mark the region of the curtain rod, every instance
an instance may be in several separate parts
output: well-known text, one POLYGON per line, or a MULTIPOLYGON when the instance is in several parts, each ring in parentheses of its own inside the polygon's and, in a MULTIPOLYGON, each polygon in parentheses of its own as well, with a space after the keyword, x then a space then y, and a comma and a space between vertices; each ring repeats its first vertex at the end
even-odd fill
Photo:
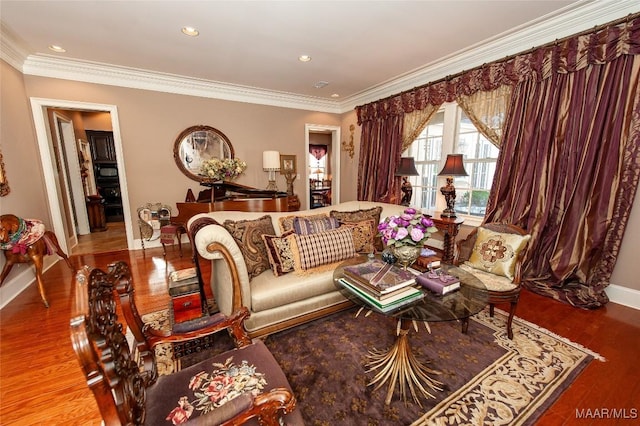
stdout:
MULTIPOLYGON (((509 61, 521 55, 530 53, 538 49, 546 48, 573 38, 597 32, 605 28, 618 25, 622 23, 630 21, 640 16, 640 12, 636 12, 601 25, 597 25, 592 28, 547 43, 515 54, 509 55, 504 58, 487 63, 465 70, 441 78, 400 92, 360 106, 363 106, 394 98, 403 94, 407 93, 436 84, 459 77, 469 72, 484 68, 485 66, 509 61)), ((356 109, 360 107, 359 105, 356 109)))

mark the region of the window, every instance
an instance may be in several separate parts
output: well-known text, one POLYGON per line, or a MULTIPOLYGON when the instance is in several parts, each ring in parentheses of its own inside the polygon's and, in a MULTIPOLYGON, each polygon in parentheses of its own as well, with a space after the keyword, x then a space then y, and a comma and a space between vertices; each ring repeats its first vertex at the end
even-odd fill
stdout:
POLYGON ((434 115, 426 127, 402 156, 413 156, 420 176, 408 178, 414 188, 412 204, 426 210, 442 210, 446 207, 439 188, 445 184, 445 178, 437 176, 444 164, 447 152, 463 154, 465 169, 469 176, 455 177, 456 197, 455 210, 460 214, 483 217, 492 183, 499 150, 479 132, 463 111, 454 103, 448 103, 434 115))

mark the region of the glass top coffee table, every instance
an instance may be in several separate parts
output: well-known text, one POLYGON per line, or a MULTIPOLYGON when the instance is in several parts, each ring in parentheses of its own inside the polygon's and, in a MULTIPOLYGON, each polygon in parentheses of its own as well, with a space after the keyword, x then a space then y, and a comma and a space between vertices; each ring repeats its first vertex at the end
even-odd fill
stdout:
POLYGON ((473 275, 453 265, 442 265, 441 269, 448 274, 457 276, 460 280, 461 288, 443 296, 438 296, 426 289, 421 289, 425 294, 422 299, 387 312, 380 311, 344 287, 339 280, 344 277, 343 267, 365 262, 369 259, 365 256, 359 256, 347 260, 338 266, 334 273, 334 283, 345 297, 361 307, 398 320, 397 335, 395 343, 387 350, 369 350, 368 371, 378 371, 369 385, 376 385, 376 390, 388 382, 389 386, 385 400, 385 404, 390 404, 397 382, 401 397, 405 402, 409 393, 417 404, 421 405, 419 395, 434 398, 432 391, 442 391, 442 383, 430 377, 441 373, 425 366, 412 352, 409 337, 411 327, 418 331, 418 322, 423 322, 428 329, 428 322, 451 321, 462 321, 462 332, 466 333, 469 318, 482 310, 488 303, 488 294, 483 283, 473 275))

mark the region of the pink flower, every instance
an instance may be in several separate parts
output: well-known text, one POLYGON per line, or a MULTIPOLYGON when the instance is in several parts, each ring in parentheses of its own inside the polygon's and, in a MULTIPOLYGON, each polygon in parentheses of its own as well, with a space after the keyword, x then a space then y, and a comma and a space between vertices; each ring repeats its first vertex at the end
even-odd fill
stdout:
POLYGON ((411 231, 410 236, 411 234, 411 239, 415 242, 419 242, 424 238, 424 234, 422 230, 416 227, 414 227, 411 231))
POLYGON ((395 238, 396 240, 400 240, 404 238, 409 234, 407 229, 402 227, 399 227, 397 230, 395 238))

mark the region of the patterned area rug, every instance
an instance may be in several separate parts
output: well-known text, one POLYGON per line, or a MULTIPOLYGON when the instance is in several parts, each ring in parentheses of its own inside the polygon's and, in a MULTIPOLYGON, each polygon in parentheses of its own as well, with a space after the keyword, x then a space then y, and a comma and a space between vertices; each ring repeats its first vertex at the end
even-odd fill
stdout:
MULTIPOLYGON (((399 400, 397 389, 390 404, 385 406, 386 385, 377 390, 367 385, 375 373, 366 371, 367 352, 371 348, 385 349, 395 340, 396 321, 377 314, 355 316, 355 310, 345 311, 294 329, 269 336, 265 341, 288 377, 307 425, 476 425, 481 424, 504 425, 530 425, 543 413, 593 359, 605 360, 599 355, 522 319, 514 318, 514 341, 506 338, 505 313, 497 309, 494 318, 489 318, 487 309, 472 319, 467 335, 460 333, 460 325, 454 322, 430 323, 431 334, 421 325, 410 333, 412 349, 420 360, 430 360, 430 367, 441 373, 434 377, 444 383, 443 392, 437 392, 434 399, 421 399, 418 404, 399 400)), ((206 353, 197 353, 175 362, 172 358, 170 346, 157 351, 159 365, 168 373, 182 366, 190 365, 206 357, 206 353)), ((226 350, 232 342, 225 335, 216 340, 214 351, 226 350)), ((161 312, 144 319, 163 322, 161 312)))

